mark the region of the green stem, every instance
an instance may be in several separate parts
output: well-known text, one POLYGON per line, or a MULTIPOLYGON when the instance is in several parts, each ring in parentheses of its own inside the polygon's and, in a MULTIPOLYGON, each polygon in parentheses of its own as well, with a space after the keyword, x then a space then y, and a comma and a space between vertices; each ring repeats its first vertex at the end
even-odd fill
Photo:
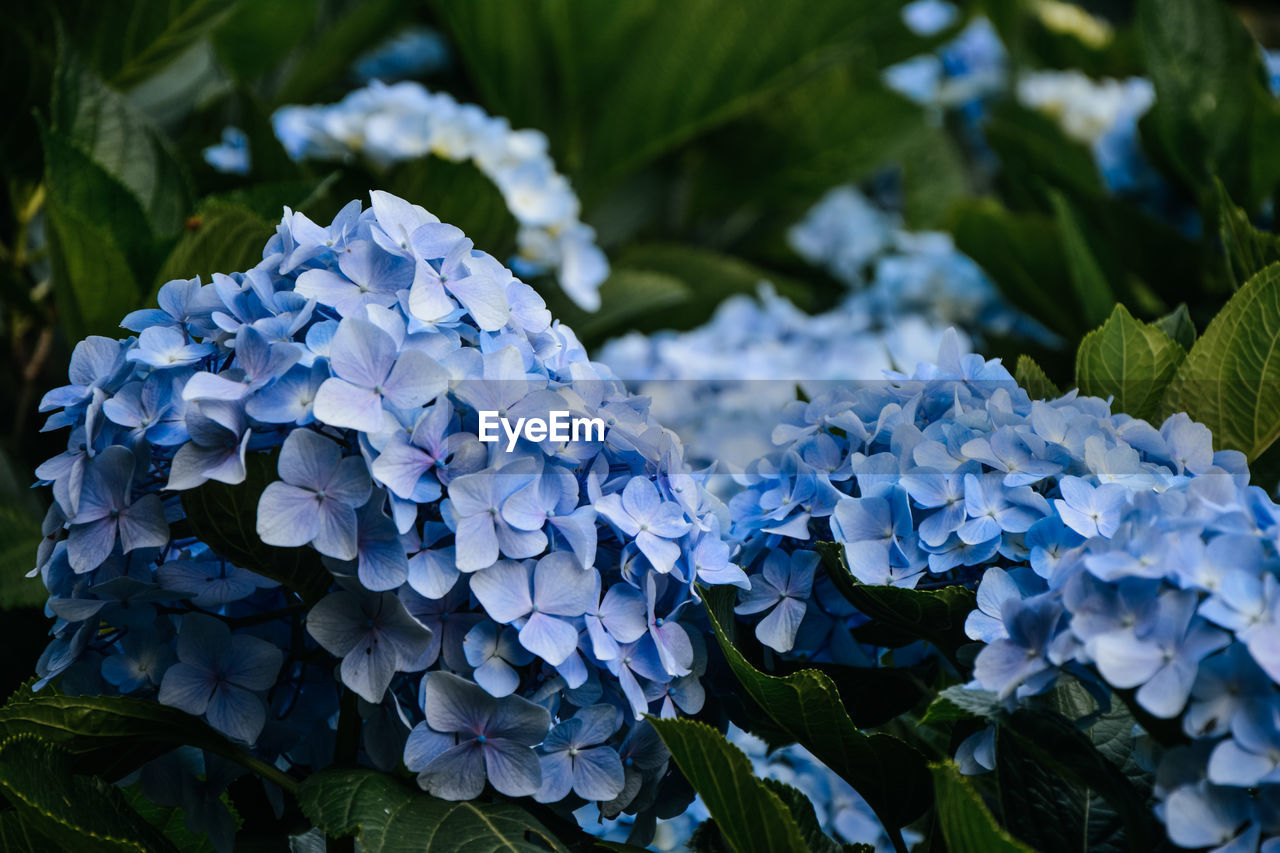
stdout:
POLYGON ((263 778, 276 784, 291 795, 296 796, 299 782, 274 766, 243 750, 234 750, 224 755, 224 756, 257 774, 263 778))

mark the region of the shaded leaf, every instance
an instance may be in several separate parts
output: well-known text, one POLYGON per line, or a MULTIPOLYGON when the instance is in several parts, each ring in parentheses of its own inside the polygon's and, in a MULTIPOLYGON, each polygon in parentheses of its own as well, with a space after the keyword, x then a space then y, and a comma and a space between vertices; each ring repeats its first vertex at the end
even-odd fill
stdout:
POLYGON ((360 3, 352 4, 316 36, 303 41, 305 48, 291 65, 291 72, 275 94, 276 104, 305 102, 320 95, 324 89, 342 81, 351 63, 360 53, 381 41, 404 20, 404 5, 396 0, 366 0, 360 3))
POLYGON ((948 657, 954 659, 956 650, 972 642, 964 632, 964 623, 975 604, 974 592, 962 586, 951 586, 933 590, 921 590, 862 584, 853 577, 846 564, 842 547, 838 543, 820 542, 815 544, 832 581, 845 598, 867 616, 933 644, 948 657))
POLYGON ((177 853, 177 848, 134 812, 118 789, 96 777, 77 775, 72 772, 70 757, 66 753, 31 735, 7 737, 0 746, 0 792, 21 815, 28 828, 36 830, 53 842, 52 849, 95 851, 136 851, 140 853, 177 853))
POLYGON ((814 853, 841 853, 843 847, 822 831, 813 804, 803 792, 793 786, 771 778, 761 778, 760 782, 783 801, 800 831, 807 848, 814 853))
POLYGON ((665 744, 682 772, 702 798, 725 839, 737 853, 768 853, 781 850, 805 851, 810 849, 788 807, 776 793, 754 776, 751 762, 738 747, 728 742, 723 735, 704 723, 686 719, 660 719, 651 717, 650 722, 665 744))
POLYGON ((1068 266, 1069 277, 1081 310, 1081 315, 1090 326, 1103 322, 1116 300, 1106 274, 1087 235, 1087 230, 1078 212, 1062 194, 1051 191, 1050 198, 1068 266))
POLYGON ((894 737, 881 733, 864 734, 854 726, 831 679, 816 670, 803 670, 782 678, 759 672, 725 639, 715 612, 706 611, 728 663, 747 693, 790 735, 857 790, 888 829, 899 827, 912 821, 927 809, 930 802, 928 776, 923 756, 915 748, 894 737))
POLYGON ((962 685, 952 685, 939 693, 920 721, 920 725, 966 719, 986 719, 997 713, 1001 707, 993 691, 969 689, 962 685))
POLYGON ((1172 312, 1156 320, 1153 325, 1160 329, 1183 349, 1189 352, 1196 340, 1197 333, 1185 303, 1182 303, 1172 312))
POLYGON ((1030 356, 1020 355, 1017 361, 1014 374, 1017 382, 1028 394, 1032 400, 1052 400, 1061 396, 1061 392, 1044 371, 1030 356))
POLYGON ((938 818, 949 853, 1035 853, 1032 849, 1016 839, 996 822, 990 811, 966 778, 962 776, 953 762, 930 764, 937 804, 938 818))
POLYGON ((1105 398, 1114 395, 1113 410, 1148 420, 1159 420, 1162 413, 1162 399, 1167 387, 1186 356, 1186 352, 1158 327, 1136 320, 1123 305, 1116 305, 1107 322, 1083 339, 1077 352, 1076 381, 1082 394, 1105 398))
POLYGON ((308 777, 298 788, 298 802, 305 816, 332 837, 355 836, 363 853, 485 853, 533 851, 564 851, 568 849, 531 815, 513 803, 473 801, 451 802, 434 798, 421 791, 407 787, 389 775, 364 769, 325 770, 308 777))
POLYGON ((1221 181, 1215 178, 1216 202, 1219 238, 1222 244, 1226 274, 1233 287, 1237 289, 1252 276, 1270 264, 1280 260, 1280 236, 1256 228, 1250 220, 1248 214, 1234 203, 1221 181))
POLYGON ((1007 829, 1016 837, 1025 841, 1040 853, 1077 853, 1082 850, 1096 850, 1089 843, 1089 828, 1092 816, 1089 791, 1073 781, 1063 779, 1024 752, 1017 739, 1005 729, 998 728, 996 734, 996 767, 1002 814, 1007 829))
POLYGON ((1247 281, 1214 318, 1176 372, 1164 398, 1164 410, 1171 412, 1183 411, 1212 430, 1215 447, 1235 449, 1244 453, 1252 462, 1280 436, 1280 352, 1275 345, 1280 338, 1280 264, 1272 264, 1247 281))
POLYGON ((151 299, 160 286, 173 279, 188 279, 198 276, 207 283, 214 272, 228 273, 251 268, 262 259, 262 246, 275 230, 273 225, 240 204, 212 201, 203 205, 189 221, 183 235, 165 260, 156 276, 151 299))

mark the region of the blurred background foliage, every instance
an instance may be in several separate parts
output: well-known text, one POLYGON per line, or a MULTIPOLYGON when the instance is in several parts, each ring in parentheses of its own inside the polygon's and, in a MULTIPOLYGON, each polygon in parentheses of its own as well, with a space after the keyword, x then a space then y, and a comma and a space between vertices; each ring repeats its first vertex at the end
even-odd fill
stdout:
POLYGON ((285 104, 332 103, 360 84, 352 64, 402 29, 423 24, 441 32, 453 58, 425 77, 427 86, 548 136, 551 156, 570 181, 613 266, 597 313, 576 308, 548 275, 532 282, 591 349, 624 331, 695 328, 730 294, 752 293, 762 279, 810 313, 834 306, 848 288, 797 256, 785 232, 830 188, 859 181, 889 187, 908 227, 947 230, 1013 303, 1054 334, 1031 340, 986 336, 988 356, 1033 356, 1043 379, 1064 389, 1078 385, 1077 344, 1122 302, 1136 321, 1157 322, 1186 350, 1238 286, 1280 252, 1271 228, 1280 181, 1280 115, 1255 38, 1274 40, 1277 18, 1263 5, 1232 7, 1209 0, 1065 3, 1007 0, 964 3, 961 16, 926 37, 905 26, 900 0, 825 2, 602 0, 399 2, 392 0, 141 0, 126 5, 60 0, 9 9, 0 90, 6 120, 0 128, 0 338, 5 349, 0 395, 8 404, 0 428, 0 607, 13 608, 10 634, 32 645, 8 657, 14 682, 27 673, 41 634, 16 620, 40 623, 41 585, 21 582, 40 540, 41 499, 29 489, 35 464, 61 450, 62 436, 40 433, 35 405, 65 373, 72 345, 88 334, 117 335, 119 317, 149 302, 165 280, 251 267, 285 204, 322 222, 375 186, 420 203, 500 257, 514 245, 516 225, 494 186, 472 166, 430 156, 376 171, 362 161, 294 162, 272 131, 271 114, 285 104), (1110 192, 1085 145, 1013 96, 1020 68, 1074 68, 1097 77, 1145 76, 1157 98, 1138 126, 1143 152, 1162 177, 1159 203, 1110 192), (971 115, 911 99, 886 85, 884 69, 943 46, 976 15, 987 15, 1008 51, 1010 74, 981 108, 981 141, 974 140, 971 115), (245 175, 219 173, 202 154, 228 125, 244 129, 253 168, 245 175))

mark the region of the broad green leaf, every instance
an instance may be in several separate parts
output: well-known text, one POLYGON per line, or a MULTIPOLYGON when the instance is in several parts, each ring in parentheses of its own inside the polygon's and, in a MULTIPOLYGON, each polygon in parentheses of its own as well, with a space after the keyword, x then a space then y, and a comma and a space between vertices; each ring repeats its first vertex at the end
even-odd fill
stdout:
POLYGON ((184 233, 162 265, 155 279, 152 294, 163 284, 174 279, 188 279, 198 276, 207 283, 214 272, 228 273, 248 269, 261 260, 263 245, 274 231, 274 226, 242 205, 215 201, 204 204, 188 222, 184 233))
POLYGON ((937 804, 938 819, 949 853, 1036 853, 1031 848, 1020 842, 996 822, 990 811, 967 779, 962 776, 953 762, 930 764, 937 804))
POLYGON ((309 37, 320 5, 311 0, 273 0, 273 2, 240 2, 235 4, 232 13, 217 27, 212 39, 221 67, 235 80, 245 82, 254 81, 280 66, 289 54, 309 37))
POLYGON ((1078 212, 1060 192, 1050 192, 1050 198, 1068 266, 1069 277, 1081 310, 1081 315, 1090 326, 1103 322, 1116 300, 1112 288, 1091 242, 1088 238, 1086 227, 1078 212))
POLYGON ((256 532, 257 506, 262 493, 270 483, 278 479, 276 472, 277 453, 251 453, 246 460, 246 479, 240 484, 232 485, 210 480, 201 486, 181 492, 181 500, 190 534, 204 542, 220 555, 236 565, 277 581, 296 592, 309 604, 315 604, 332 585, 332 576, 320 561, 319 554, 311 548, 279 548, 264 544, 256 532))
POLYGON ((1160 329, 1183 349, 1189 352, 1196 341, 1197 333, 1185 303, 1181 303, 1174 311, 1156 320, 1153 324, 1160 329))
POLYGON ((1029 355, 1019 355, 1015 370, 1015 379, 1033 400, 1051 400, 1061 396, 1061 392, 1044 371, 1029 355))
POLYGON ((671 753, 680 770, 703 799, 723 837, 737 853, 770 853, 774 851, 810 851, 795 819, 785 802, 761 780, 755 778, 750 760, 738 747, 728 742, 722 734, 704 723, 695 720, 650 718, 651 723, 671 753))
POLYGON ((676 308, 681 307, 694 297, 690 288, 678 278, 667 274, 646 270, 638 270, 615 265, 600 290, 602 308, 593 314, 577 308, 564 296, 547 298, 553 314, 572 327, 582 342, 589 347, 639 326, 645 321, 659 323, 673 315, 676 308))
POLYGON ((884 733, 865 734, 854 726, 831 679, 816 670, 803 670, 782 678, 757 671, 724 636, 715 613, 708 609, 708 616, 729 665, 749 696, 785 731, 851 785, 862 795, 888 830, 907 825, 929 807, 929 780, 923 757, 912 745, 884 733))
POLYGON ((968 689, 963 685, 953 685, 941 691, 920 720, 920 725, 966 719, 987 719, 999 712, 1001 706, 992 691, 968 689))
POLYGON ((1113 410, 1138 418, 1158 421, 1162 415, 1161 401, 1167 387, 1188 354, 1158 327, 1136 320, 1123 305, 1117 304, 1107 322, 1083 339, 1077 352, 1076 381, 1082 394, 1101 397, 1114 396, 1113 410))
POLYGON ((1228 279, 1233 287, 1237 289, 1252 276, 1270 264, 1280 260, 1280 236, 1255 228, 1247 213, 1235 204, 1220 180, 1215 178, 1216 204, 1219 237, 1223 250, 1223 262, 1228 279))
POLYGON ((179 232, 190 206, 189 181, 167 139, 127 99, 104 84, 71 51, 63 48, 53 84, 52 127, 84 152, 132 193, 144 212, 153 232, 160 238, 174 236, 179 232))
POLYGON ((512 803, 475 801, 453 802, 437 799, 415 788, 408 787, 390 775, 364 769, 325 770, 308 777, 298 788, 298 802, 305 816, 332 837, 355 836, 363 853, 522 853, 567 852, 568 848, 527 812, 512 803))
POLYGON ((1089 846, 1089 829, 1092 817, 1089 791, 1073 780, 1063 779, 1026 753, 1017 739, 1005 729, 996 729, 996 769, 1002 814, 1006 828, 1014 835, 1041 853, 1076 853, 1097 848, 1089 846))
POLYGON ((9 853, 45 853, 52 842, 47 836, 41 834, 33 822, 15 809, 0 810, 0 848, 9 853))
POLYGON ((46 836, 53 843, 49 849, 88 851, 134 851, 141 853, 177 853, 177 848, 132 810, 118 789, 96 777, 73 774, 70 758, 65 752, 31 735, 8 737, 0 745, 0 791, 28 826, 46 836))
POLYGON ((1068 340, 1075 340, 1089 329, 1073 299, 1068 305, 1062 295, 1074 291, 1061 238, 1053 218, 1039 214, 1014 214, 992 199, 980 199, 956 205, 948 227, 955 239, 957 248, 974 259, 990 276, 1010 302, 1068 340))
POLYGON ((1000 159, 1003 192, 1017 205, 1021 203, 1048 211, 1054 194, 1064 194, 1074 199, 1100 197, 1104 192, 1094 157, 1087 147, 1067 136, 1056 120, 1037 111, 1010 103, 1000 106, 984 125, 984 135, 1000 159))
POLYGON ((1156 103, 1143 124, 1153 131, 1158 150, 1190 187, 1210 192, 1210 175, 1220 175, 1234 198, 1244 199, 1250 191, 1250 165, 1249 148, 1254 105, 1252 87, 1261 85, 1257 46, 1235 13, 1219 0, 1139 0, 1137 23, 1148 72, 1156 90, 1156 103))
POLYGON ((72 757, 77 768, 113 780, 179 745, 189 745, 204 749, 246 766, 254 763, 244 752, 199 719, 176 709, 146 700, 116 696, 66 696, 49 686, 34 694, 25 686, 0 709, 0 741, 19 735, 30 735, 66 750, 72 757))
POLYGON ((1164 409, 1169 412, 1185 412, 1212 430, 1216 448, 1241 450, 1252 462, 1280 436, 1280 352, 1275 345, 1280 338, 1280 264, 1272 264, 1247 281, 1210 323, 1175 374, 1164 399, 1164 409))
POLYGON ((803 792, 793 786, 771 778, 763 778, 758 780, 785 804, 797 826, 809 850, 815 853, 842 853, 842 847, 822 831, 813 804, 803 792))
POLYGON ((25 574, 35 566, 36 552, 43 538, 40 521, 18 506, 5 503, 0 505, 0 611, 24 607, 36 607, 42 605, 49 595, 39 578, 27 578, 25 574))
POLYGON ((838 543, 818 542, 816 547, 832 581, 845 598, 867 616, 920 639, 927 640, 953 660, 957 649, 972 642, 964 633, 964 623, 974 606, 974 592, 962 586, 951 586, 933 590, 921 590, 862 584, 850 572, 845 561, 843 549, 838 543))
POLYGON ((919 44, 894 12, 899 4, 885 0, 848 5, 817 2, 772 3, 756 0, 727 4, 702 0, 673 4, 644 0, 626 3, 592 0, 512 5, 496 0, 434 4, 487 108, 510 119, 514 127, 536 127, 549 133, 558 162, 564 163, 585 195, 694 137, 767 104, 772 96, 835 62, 856 57, 867 67, 905 57, 919 44), (587 176, 586 186, 575 178, 587 176))
POLYGON ((1076 784, 1094 791, 1111 805, 1123 820, 1127 845, 1135 853, 1151 850, 1161 833, 1150 811, 1146 795, 1137 789, 1121 769, 1106 758, 1095 748, 1089 734, 1083 732, 1060 714, 1044 708, 1018 710, 1001 718, 1002 731, 1017 738, 1019 748, 1038 763, 1076 784))
POLYGON ((290 74, 275 94, 274 103, 279 104, 305 102, 316 99, 326 88, 342 81, 352 62, 359 54, 383 40, 405 21, 405 6, 397 0, 367 0, 347 5, 341 15, 326 24, 319 34, 303 41, 304 48, 289 65, 290 74))
POLYGON ((139 785, 135 784, 120 790, 125 799, 141 818, 147 821, 184 853, 217 853, 207 834, 192 832, 186 825, 187 812, 183 808, 175 806, 160 806, 150 800, 143 794, 139 785))

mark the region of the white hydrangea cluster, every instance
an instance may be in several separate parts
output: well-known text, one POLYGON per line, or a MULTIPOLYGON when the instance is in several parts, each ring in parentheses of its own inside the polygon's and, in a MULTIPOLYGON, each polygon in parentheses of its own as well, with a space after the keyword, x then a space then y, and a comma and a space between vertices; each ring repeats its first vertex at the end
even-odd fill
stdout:
POLYGON ((1055 118, 1069 137, 1089 146, 1096 146, 1105 135, 1119 126, 1130 125, 1150 108, 1155 99, 1153 84, 1145 78, 1134 77, 1123 80, 1111 78, 1095 80, 1075 69, 1065 70, 1038 70, 1021 75, 1016 86, 1019 103, 1055 118))
POLYGON ((492 116, 476 105, 460 103, 449 94, 431 91, 411 80, 387 86, 376 81, 331 105, 285 105, 273 115, 273 126, 286 151, 295 159, 340 160, 360 156, 378 169, 431 154, 455 162, 471 162, 495 183, 517 223, 517 257, 511 260, 516 272, 524 276, 554 271, 565 293, 586 311, 599 308, 599 287, 609 273, 608 259, 596 244, 594 230, 580 220, 581 205, 568 180, 557 171, 548 151, 548 138, 538 130, 514 130, 505 118, 492 116))

